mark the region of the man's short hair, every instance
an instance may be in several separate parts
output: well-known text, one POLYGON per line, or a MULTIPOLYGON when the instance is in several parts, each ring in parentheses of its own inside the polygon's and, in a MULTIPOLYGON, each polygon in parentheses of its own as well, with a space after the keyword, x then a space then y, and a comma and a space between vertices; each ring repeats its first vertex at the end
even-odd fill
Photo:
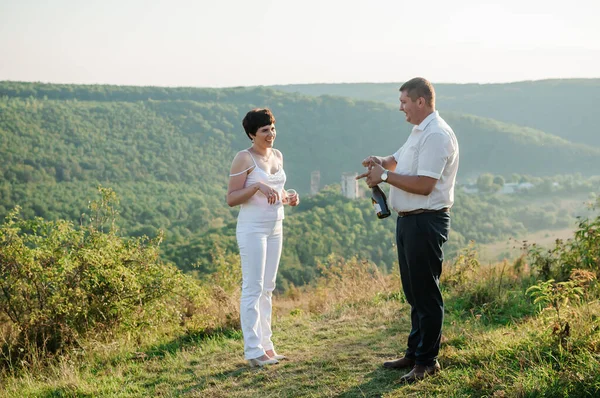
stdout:
POLYGON ((400 87, 399 92, 406 92, 407 96, 414 102, 420 97, 424 98, 428 106, 433 107, 435 106, 435 91, 432 84, 426 79, 420 77, 416 77, 406 82, 400 87))

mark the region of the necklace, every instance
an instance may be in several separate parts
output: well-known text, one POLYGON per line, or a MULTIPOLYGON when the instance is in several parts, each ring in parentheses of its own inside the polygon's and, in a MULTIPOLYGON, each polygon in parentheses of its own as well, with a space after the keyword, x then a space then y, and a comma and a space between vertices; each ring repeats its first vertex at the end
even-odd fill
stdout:
POLYGON ((260 154, 255 150, 253 149, 252 151, 265 163, 269 161, 272 156, 273 152, 273 150, 269 151, 268 155, 266 156, 264 156, 260 154))

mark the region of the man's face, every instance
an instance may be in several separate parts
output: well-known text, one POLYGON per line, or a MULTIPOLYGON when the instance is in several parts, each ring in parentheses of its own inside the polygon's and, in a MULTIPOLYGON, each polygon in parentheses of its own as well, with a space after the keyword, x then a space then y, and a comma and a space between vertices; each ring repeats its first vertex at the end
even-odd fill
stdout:
POLYGON ((406 121, 412 124, 419 124, 415 122, 418 118, 417 115, 419 111, 417 102, 413 102, 413 100, 408 96, 407 91, 402 91, 400 98, 400 106, 399 110, 405 113, 406 117, 406 121))

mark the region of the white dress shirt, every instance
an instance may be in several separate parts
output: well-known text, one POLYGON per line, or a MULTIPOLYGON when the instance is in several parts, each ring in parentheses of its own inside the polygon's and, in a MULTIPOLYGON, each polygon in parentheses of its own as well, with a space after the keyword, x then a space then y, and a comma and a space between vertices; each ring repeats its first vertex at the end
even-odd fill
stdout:
POLYGON ((459 161, 459 148, 455 133, 436 111, 428 115, 418 126, 414 126, 405 144, 393 155, 397 163, 395 172, 399 174, 430 177, 438 180, 431 193, 427 196, 409 193, 393 186, 390 187, 390 205, 396 211, 406 212, 421 209, 437 210, 452 206, 454 202, 454 190, 459 161))

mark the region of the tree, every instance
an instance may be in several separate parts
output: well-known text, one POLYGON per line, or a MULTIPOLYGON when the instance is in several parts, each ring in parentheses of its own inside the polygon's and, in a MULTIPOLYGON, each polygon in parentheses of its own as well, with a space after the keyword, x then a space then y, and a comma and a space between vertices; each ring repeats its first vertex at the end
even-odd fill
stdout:
POLYGON ((478 177, 476 185, 480 192, 485 193, 493 192, 494 179, 493 175, 488 173, 483 173, 485 174, 482 174, 478 177))
POLYGON ((504 178, 502 176, 498 175, 493 178, 493 184, 500 187, 498 188, 500 189, 504 186, 505 182, 504 178))

